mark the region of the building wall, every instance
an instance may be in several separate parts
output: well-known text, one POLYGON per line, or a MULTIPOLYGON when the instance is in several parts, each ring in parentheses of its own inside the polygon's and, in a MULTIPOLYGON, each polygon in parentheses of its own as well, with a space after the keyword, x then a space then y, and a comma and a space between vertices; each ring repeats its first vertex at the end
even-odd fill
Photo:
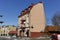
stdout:
POLYGON ((45 35, 45 37, 49 35, 49 33, 47 32, 31 32, 31 37, 33 38, 42 37, 40 36, 44 37, 45 35))
POLYGON ((6 28, 10 31, 16 31, 16 26, 7 26, 6 28))
MULTIPOLYGON (((19 17, 18 18, 18 36, 20 36, 20 29, 21 31, 20 27, 28 27, 31 26, 29 27, 33 26, 33 30, 32 28, 26 28, 25 30, 24 37, 26 34, 26 30, 29 29, 30 31, 30 33, 34 33, 34 32, 37 33, 44 32, 46 24, 45 21, 45 17, 44 10, 43 3, 39 3, 35 5, 34 5, 31 10, 27 13, 24 13, 26 14, 22 13, 22 14, 25 14, 19 17), (25 20, 25 25, 21 24, 21 20, 23 19, 24 20, 25 18, 26 22, 25 20)), ((29 9, 29 8, 28 7, 28 9, 29 9)), ((26 11, 26 10, 25 9, 25 11, 26 11)), ((32 35, 33 34, 31 34, 31 35, 32 35)))
MULTIPOLYGON (((29 17, 28 12, 27 14, 23 16, 18 18, 18 27, 19 25, 18 30, 18 37, 20 34, 20 29, 21 31, 20 27, 29 27, 29 17), (21 24, 21 20, 26 20, 24 24, 26 25, 21 24)), ((26 28, 25 31, 24 35, 26 36, 26 33, 27 29, 30 29, 28 28, 26 28)))
POLYGON ((4 27, 0 27, 0 36, 9 36, 9 32, 12 31, 16 31, 16 26, 2 26, 4 27))
POLYGON ((45 21, 45 17, 44 10, 43 3, 39 3, 34 6, 33 7, 30 12, 30 26, 31 24, 34 28, 29 30, 32 32, 41 32, 45 30, 45 25, 46 27, 45 23, 46 25, 45 21))
POLYGON ((54 31, 59 31, 60 27, 58 26, 48 26, 45 28, 45 32, 54 31))

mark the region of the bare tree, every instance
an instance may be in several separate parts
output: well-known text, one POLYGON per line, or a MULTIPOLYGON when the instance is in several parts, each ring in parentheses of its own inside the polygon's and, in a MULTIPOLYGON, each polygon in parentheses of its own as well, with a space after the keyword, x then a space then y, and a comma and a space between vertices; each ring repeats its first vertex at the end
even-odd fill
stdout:
POLYGON ((52 20, 52 24, 55 26, 60 26, 60 12, 55 12, 57 13, 53 16, 52 20))

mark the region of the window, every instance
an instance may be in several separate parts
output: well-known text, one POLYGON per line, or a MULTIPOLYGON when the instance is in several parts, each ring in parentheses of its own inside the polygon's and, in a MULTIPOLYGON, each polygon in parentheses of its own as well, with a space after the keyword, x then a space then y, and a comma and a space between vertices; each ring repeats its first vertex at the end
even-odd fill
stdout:
POLYGON ((1 35, 2 37, 2 34, 1 35))

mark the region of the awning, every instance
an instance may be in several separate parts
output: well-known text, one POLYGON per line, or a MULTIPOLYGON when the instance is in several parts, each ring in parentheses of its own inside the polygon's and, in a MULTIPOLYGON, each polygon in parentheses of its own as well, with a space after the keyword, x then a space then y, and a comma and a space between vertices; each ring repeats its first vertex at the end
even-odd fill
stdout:
POLYGON ((17 31, 10 31, 9 34, 17 34, 17 31))

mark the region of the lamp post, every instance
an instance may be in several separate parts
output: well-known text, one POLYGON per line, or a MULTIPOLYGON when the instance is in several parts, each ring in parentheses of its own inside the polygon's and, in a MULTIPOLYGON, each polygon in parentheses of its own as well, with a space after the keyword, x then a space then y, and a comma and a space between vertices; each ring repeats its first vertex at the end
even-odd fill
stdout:
MULTIPOLYGON (((5 23, 2 21, 0 21, 0 24, 5 23)), ((1 18, 4 16, 0 15, 0 19, 1 18)))
POLYGON ((3 17, 1 14, 0 17, 3 17))
MULTIPOLYGON (((1 28, 2 26, 2 25, 4 22, 0 20, 1 28)), ((1 18, 4 16, 0 15, 0 19, 1 18)))

